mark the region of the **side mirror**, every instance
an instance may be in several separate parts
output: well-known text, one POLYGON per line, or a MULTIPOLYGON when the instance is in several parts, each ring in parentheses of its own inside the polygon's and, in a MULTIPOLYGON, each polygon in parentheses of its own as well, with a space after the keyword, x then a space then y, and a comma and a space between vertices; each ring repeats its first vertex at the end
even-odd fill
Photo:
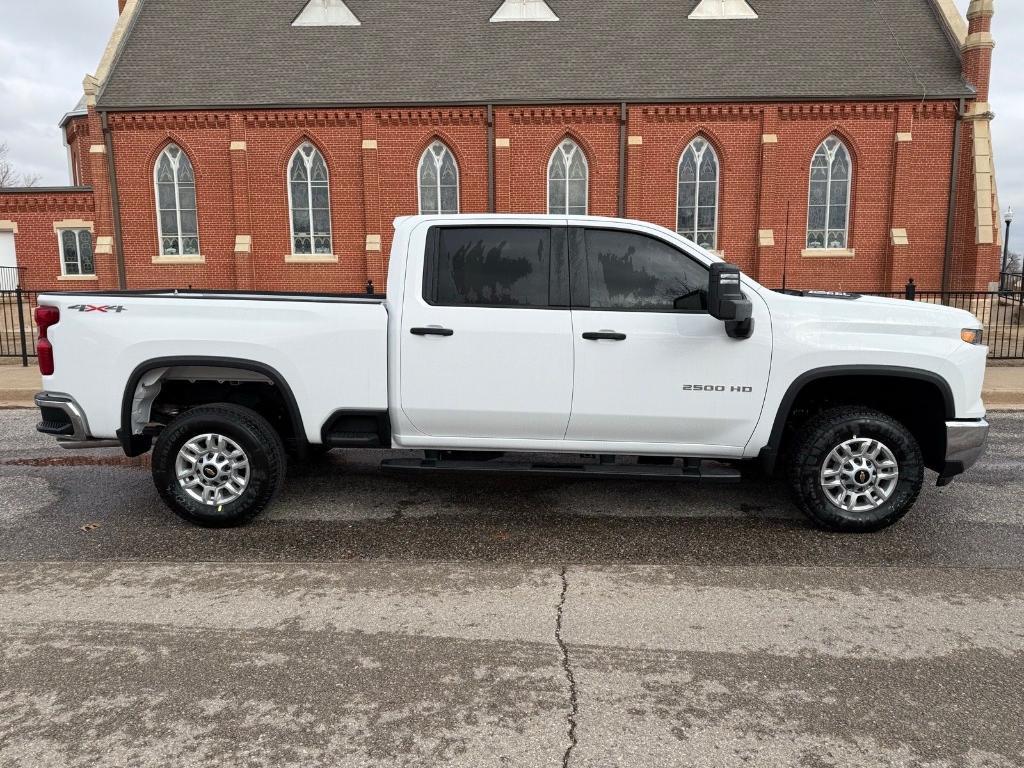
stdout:
POLYGON ((714 263, 710 268, 708 298, 708 309, 711 316, 724 321, 727 333, 731 338, 744 339, 750 336, 753 329, 752 304, 744 295, 741 288, 741 270, 734 265, 723 263, 714 263))

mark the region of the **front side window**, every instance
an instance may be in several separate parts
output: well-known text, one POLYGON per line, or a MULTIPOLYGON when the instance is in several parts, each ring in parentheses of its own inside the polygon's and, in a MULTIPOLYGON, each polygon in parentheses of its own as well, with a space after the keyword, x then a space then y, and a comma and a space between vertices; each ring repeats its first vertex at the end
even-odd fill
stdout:
POLYGON ((585 233, 591 308, 639 311, 706 310, 709 275, 707 268, 665 242, 640 233, 589 228, 585 233))
POLYGON ((549 161, 548 172, 548 213, 566 215, 586 215, 588 204, 588 181, 589 171, 587 159, 578 145, 570 139, 565 139, 554 151, 549 161))
POLYGON ((161 256, 199 256, 199 248, 195 178, 192 165, 186 154, 175 143, 166 147, 158 158, 154 169, 161 256))
POLYGON ((68 276, 94 275, 93 245, 92 233, 87 229, 65 229, 58 232, 61 254, 62 274, 68 276))
POLYGON ((329 193, 329 175, 326 163, 320 151, 307 141, 295 151, 289 164, 289 198, 293 255, 330 255, 332 251, 331 223, 329 193))
POLYGON ((843 249, 848 247, 848 232, 852 169, 849 151, 839 138, 831 135, 819 146, 811 161, 808 216, 807 249, 843 249))
POLYGON ((505 227, 440 228, 434 258, 428 261, 425 295, 432 303, 448 306, 535 307, 548 306, 551 268, 551 231, 546 228, 505 227))
POLYGON ((457 164, 452 153, 445 144, 439 141, 434 141, 423 154, 420 161, 418 174, 419 214, 457 214, 459 210, 459 173, 457 164))
POLYGON ((706 139, 698 137, 690 143, 680 158, 678 169, 678 189, 677 232, 705 248, 715 249, 717 244, 719 165, 718 158, 713 148, 706 139))

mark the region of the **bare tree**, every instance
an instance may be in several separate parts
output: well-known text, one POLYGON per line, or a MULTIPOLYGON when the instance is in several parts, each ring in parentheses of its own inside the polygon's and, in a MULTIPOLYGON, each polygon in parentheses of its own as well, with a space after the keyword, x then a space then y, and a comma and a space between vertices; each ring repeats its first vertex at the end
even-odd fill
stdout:
POLYGON ((40 177, 36 175, 25 174, 19 175, 12 164, 7 157, 9 149, 5 142, 0 145, 0 188, 17 187, 32 187, 39 183, 40 177))

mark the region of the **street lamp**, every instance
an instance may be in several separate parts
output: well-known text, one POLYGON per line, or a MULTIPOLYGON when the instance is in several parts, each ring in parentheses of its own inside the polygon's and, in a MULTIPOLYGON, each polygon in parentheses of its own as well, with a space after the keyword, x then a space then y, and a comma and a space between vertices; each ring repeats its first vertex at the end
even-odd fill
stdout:
POLYGON ((1001 289, 1005 289, 1006 281, 1006 275, 1008 268, 1008 252, 1010 229, 1014 217, 1014 213, 1012 206, 1008 206, 1004 214, 1004 219, 1006 226, 1004 241, 1004 246, 1000 279, 1000 285, 1001 289))

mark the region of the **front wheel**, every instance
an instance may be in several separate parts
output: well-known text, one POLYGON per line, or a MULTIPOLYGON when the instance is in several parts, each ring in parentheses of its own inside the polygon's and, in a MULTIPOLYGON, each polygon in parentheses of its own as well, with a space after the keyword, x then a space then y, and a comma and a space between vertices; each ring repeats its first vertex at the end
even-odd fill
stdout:
POLYGON ((163 501, 178 515, 191 523, 206 527, 230 527, 248 522, 267 506, 280 486, 285 474, 285 453, 281 438, 265 418, 250 409, 230 404, 214 404, 190 409, 171 422, 159 435, 152 457, 152 472, 155 485, 163 501))
POLYGON ((847 406, 830 409, 813 418, 802 427, 790 458, 789 482, 797 504, 813 521, 826 529, 845 532, 871 532, 890 526, 902 518, 914 504, 922 488, 924 476, 924 462, 918 442, 905 426, 886 414, 864 407, 847 406))

